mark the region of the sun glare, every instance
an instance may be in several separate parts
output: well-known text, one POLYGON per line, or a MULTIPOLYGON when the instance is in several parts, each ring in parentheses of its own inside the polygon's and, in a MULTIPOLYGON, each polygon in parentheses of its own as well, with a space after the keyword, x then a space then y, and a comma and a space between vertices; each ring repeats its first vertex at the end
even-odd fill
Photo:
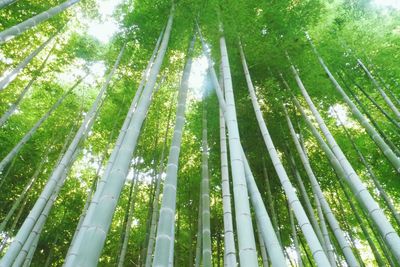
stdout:
POLYGON ((101 16, 101 22, 97 21, 87 21, 88 27, 88 34, 94 37, 103 43, 107 43, 116 32, 118 32, 119 28, 117 21, 112 16, 114 12, 116 7, 121 3, 121 0, 108 0, 104 1, 98 0, 99 13, 101 16))
POLYGON ((373 0, 373 2, 376 6, 381 7, 389 7, 397 9, 400 9, 400 1, 398 0, 373 0))
POLYGON ((189 87, 191 90, 191 94, 193 98, 197 100, 202 99, 203 92, 202 91, 206 83, 208 68, 209 67, 207 57, 203 55, 199 57, 194 59, 192 65, 191 72, 189 78, 189 87))

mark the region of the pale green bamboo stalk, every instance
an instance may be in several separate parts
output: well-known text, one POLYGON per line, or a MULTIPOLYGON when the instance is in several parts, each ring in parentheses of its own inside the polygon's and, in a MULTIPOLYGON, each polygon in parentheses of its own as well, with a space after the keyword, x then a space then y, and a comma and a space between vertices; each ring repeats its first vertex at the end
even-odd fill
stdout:
POLYGON ((296 228, 295 226, 293 212, 290 207, 290 205, 288 202, 289 221, 290 219, 291 228, 293 239, 294 244, 297 258, 297 264, 299 267, 303 267, 303 263, 301 257, 301 253, 299 245, 299 241, 298 241, 296 228))
POLYGON ((12 4, 13 3, 17 1, 18 0, 1 0, 0 3, 0 9, 5 8, 7 6, 12 4))
POLYGON ((274 266, 287 266, 282 247, 277 237, 274 229, 264 204, 260 193, 258 189, 256 184, 255 179, 251 171, 250 167, 243 150, 242 149, 242 153, 246 176, 246 180, 251 202, 253 206, 256 216, 256 220, 259 221, 261 234, 263 238, 263 241, 270 257, 271 264, 274 266))
POLYGON ((260 109, 250 75, 244 55, 242 47, 240 46, 241 57, 250 96, 263 139, 281 183, 282 186, 288 198, 289 203, 293 210, 301 228, 313 254, 314 258, 318 266, 330 266, 329 261, 309 220, 300 201, 299 200, 290 181, 279 157, 268 130, 260 109))
MULTIPOLYGON (((144 83, 145 83, 148 72, 151 67, 153 60, 151 60, 147 66, 142 76, 141 82, 138 89, 135 93, 134 99, 131 103, 129 110, 119 134, 115 145, 118 149, 114 149, 110 157, 105 171, 102 177, 106 177, 109 173, 118 151, 122 143, 124 137, 130 121, 137 104, 139 98, 143 90, 144 83)), ((79 232, 87 213, 89 212, 90 204, 98 202, 98 195, 104 185, 105 181, 104 179, 100 179, 97 183, 97 187, 96 194, 94 194, 94 190, 88 194, 88 198, 89 202, 85 203, 85 205, 79 220, 78 224, 71 242, 73 244, 79 232)), ((158 49, 158 46, 161 39, 161 34, 157 42, 156 48, 153 52, 152 59, 154 58, 158 49)), ((70 246, 67 253, 67 257, 69 257, 72 246, 70 246)), ((99 167, 97 174, 99 174, 100 169, 99 167)), ((108 148, 105 150, 108 151, 108 148)))
POLYGON ((202 199, 201 197, 202 205, 202 249, 203 267, 212 267, 212 246, 211 239, 210 216, 210 204, 209 179, 208 158, 208 154, 207 127, 207 107, 205 102, 207 96, 205 91, 203 94, 203 104, 202 127, 202 162, 201 173, 202 177, 201 184, 201 188, 202 199))
MULTIPOLYGON (((236 249, 234 237, 233 223, 232 218, 231 200, 230 185, 229 176, 228 153, 227 148, 226 135, 225 120, 223 116, 223 113, 220 108, 219 113, 220 139, 220 148, 221 168, 222 190, 223 212, 224 234, 224 266, 231 267, 236 267, 237 263, 236 256, 236 249)), ((223 83, 221 80, 221 88, 223 88, 223 83)))
POLYGON ((172 7, 166 30, 160 48, 153 67, 150 72, 148 81, 144 89, 139 102, 130 122, 120 147, 113 148, 118 150, 115 161, 112 165, 110 172, 103 175, 104 187, 96 189, 99 193, 98 203, 92 202, 89 209, 75 242, 72 246, 71 253, 67 257, 65 265, 69 266, 84 265, 89 266, 97 264, 99 258, 107 235, 118 200, 126 178, 134 150, 135 151, 142 125, 151 102, 151 98, 159 71, 161 67, 168 44, 172 26, 174 8, 172 7), (87 245, 88 239, 90 246, 87 245), (91 205, 95 208, 90 208, 91 205))
MULTIPOLYGON (((157 76, 161 67, 162 61, 165 54, 170 32, 169 31, 163 41, 153 68, 151 67, 152 61, 145 70, 149 70, 149 73, 144 72, 141 82, 129 109, 123 125, 119 134, 117 141, 106 167, 106 169, 100 180, 96 191, 89 206, 82 225, 78 230, 78 234, 74 241, 70 246, 69 252, 66 258, 66 265, 74 266, 74 261, 77 260, 77 253, 80 251, 79 246, 85 245, 82 231, 87 231, 91 220, 95 213, 99 204, 104 188, 108 182, 113 171, 119 170, 114 168, 116 163, 120 164, 124 171, 119 173, 118 178, 113 178, 119 182, 116 189, 121 192, 123 185, 133 152, 135 149, 140 129, 149 105, 150 100, 155 84, 157 76), (149 79, 145 87, 144 86, 147 75, 149 79), (125 136, 129 136, 133 138, 125 139, 125 136), (123 153, 123 161, 119 159, 123 153), (144 101, 141 105, 142 101, 138 102, 139 98, 144 101)), ((98 259, 100 252, 97 250, 97 255, 92 255, 98 259)), ((111 214, 105 214, 108 218, 109 221, 111 214)), ((153 52, 152 59, 155 55, 155 52, 153 52)), ((90 260, 94 261, 97 259, 93 258, 90 260)), ((102 241, 99 245, 103 246, 102 241)), ((96 241, 94 245, 99 244, 96 241)))
POLYGON ((175 93, 171 100, 170 109, 169 109, 167 121, 167 126, 165 131, 164 138, 163 146, 159 163, 158 172, 156 180, 156 187, 153 201, 152 214, 148 245, 146 255, 145 267, 150 267, 152 263, 152 259, 155 241, 156 241, 156 233, 158 217, 159 209, 159 199, 161 188, 161 177, 163 173, 164 169, 164 165, 165 151, 167 146, 168 132, 169 134, 171 116, 172 114, 172 101, 175 97, 175 93))
POLYGON ((385 92, 368 69, 363 63, 360 59, 356 59, 358 64, 363 70, 369 78, 374 85, 378 90, 384 100, 396 116, 398 120, 399 118, 400 120, 400 112, 391 100, 386 94, 385 92))
POLYGON ((77 148, 74 152, 72 157, 72 161, 64 167, 63 172, 54 190, 52 196, 48 200, 45 206, 37 220, 33 228, 14 261, 12 265, 14 267, 22 266, 26 260, 31 261, 26 257, 31 256, 32 259, 34 253, 41 234, 44 228, 44 226, 50 213, 52 207, 68 175, 69 171, 77 157, 81 149, 77 148))
POLYGON ((326 243, 325 236, 323 236, 322 227, 318 222, 312 205, 306 189, 303 182, 293 157, 287 147, 286 150, 286 156, 288 159, 288 163, 290 168, 291 168, 293 175, 296 179, 299 186, 300 192, 300 196, 302 196, 306 207, 305 208, 308 212, 308 216, 315 232, 322 246, 330 261, 332 266, 331 255, 331 251, 328 250, 328 244, 326 243))
POLYGON ((285 105, 284 107, 285 115, 288 125, 289 130, 297 151, 307 175, 310 180, 313 191, 315 194, 321 205, 321 207, 336 238, 344 255, 349 266, 359 266, 358 262, 352 251, 350 246, 347 241, 343 232, 324 195, 322 191, 315 175, 312 169, 307 155, 300 143, 297 136, 292 123, 288 114, 285 105))
POLYGON ((58 32, 57 33, 53 35, 49 38, 42 44, 32 52, 23 60, 10 72, 8 74, 4 75, 0 82, 0 92, 6 88, 16 77, 33 59, 36 56, 50 43, 57 34, 58 32))
POLYGON ((62 12, 71 6, 79 2, 81 0, 68 0, 59 5, 49 9, 31 18, 12 27, 0 32, 0 44, 4 43, 17 36, 32 28, 41 23, 49 19, 62 12))
POLYGON ((118 267, 123 267, 126 255, 128 245, 129 237, 131 229, 134 210, 135 208, 136 197, 138 186, 137 176, 136 181, 132 180, 132 187, 134 187, 130 195, 130 201, 128 202, 129 208, 129 210, 125 229, 125 233, 124 233, 122 245, 118 260, 118 267))
MULTIPOLYGON (((396 155, 377 132, 374 128, 362 114, 354 103, 352 102, 343 89, 336 80, 326 65, 322 58, 319 54, 309 35, 306 33, 308 39, 314 52, 318 59, 320 64, 321 65, 336 89, 341 95, 343 99, 350 108, 352 113, 366 130, 367 132, 383 153, 388 159, 395 168, 400 174, 400 159, 396 155)), ((362 63, 362 62, 358 60, 360 66, 364 69, 371 79, 379 89, 381 91, 384 93, 383 91, 362 63)), ((396 113, 396 114, 399 120, 400 118, 400 112, 396 113)), ((292 72, 294 68, 292 65, 292 72)), ((294 75, 298 75, 298 73, 294 75)))
POLYGON ((280 243, 282 243, 281 240, 280 233, 279 231, 277 217, 275 212, 274 201, 272 197, 272 195, 270 183, 270 178, 269 178, 267 169, 265 164, 265 160, 263 158, 262 162, 263 168, 263 173, 265 180, 267 202, 267 206, 269 207, 271 214, 272 220, 272 224, 274 228, 276 235, 280 243))
MULTIPOLYGON (((254 266, 258 265, 253 226, 252 222, 245 175, 241 150, 240 138, 237 120, 233 89, 230 71, 229 62, 225 39, 222 34, 220 40, 220 44, 224 82, 225 95, 227 106, 223 111, 228 130, 229 149, 232 172, 235 209, 239 249, 239 258, 241 266, 254 266)), ((217 76, 213 67, 209 68, 211 76, 212 82, 215 87, 220 103, 224 98, 220 89, 217 76)), ((210 54, 198 27, 199 34, 202 42, 203 52, 207 58, 209 66, 213 66, 210 54)))
MULTIPOLYGON (((351 210, 363 233, 365 238, 367 241, 373 253, 375 258, 378 265, 379 266, 386 266, 385 262, 379 252, 371 236, 368 231, 367 227, 365 225, 365 221, 363 221, 357 210, 355 204, 346 190, 343 184, 339 179, 339 183, 342 190, 344 194, 346 201, 349 205, 351 210)), ((339 200, 338 202, 340 206, 341 210, 343 210, 343 206, 339 200)), ((336 187, 336 192, 338 196, 338 190, 336 187)))
MULTIPOLYGON (((380 135, 385 141, 396 155, 400 155, 400 151, 388 137, 382 130, 381 128, 376 121, 372 116, 365 105, 363 104, 359 98, 351 88, 345 81, 344 77, 340 74, 338 72, 338 76, 340 77, 347 89, 353 97, 355 101, 356 101, 358 105, 365 114, 366 116, 370 121, 380 135)), ((396 131, 396 135, 398 135, 396 131)))
POLYGON ((154 258, 152 266, 168 266, 170 259, 173 260, 174 234, 176 203, 177 179, 179 158, 183 128, 184 130, 186 103, 189 78, 192 65, 192 55, 196 38, 196 35, 194 35, 189 45, 185 66, 183 72, 181 83, 178 96, 178 103, 176 111, 176 119, 174 131, 168 158, 168 161, 163 191, 163 196, 160 208, 159 219, 157 229, 156 241, 154 253, 154 258))
POLYGON ((47 157, 49 152, 50 152, 50 148, 49 147, 39 164, 31 178, 24 188, 23 190, 18 197, 14 202, 11 208, 8 212, 6 216, 0 225, 0 232, 4 231, 7 224, 23 200, 25 199, 31 188, 38 178, 44 164, 48 159, 47 157))
POLYGON ((4 124, 8 119, 15 111, 23 99, 26 94, 29 90, 33 84, 38 78, 40 74, 43 70, 48 60, 51 55, 55 45, 50 49, 46 57, 38 69, 32 74, 32 78, 24 88, 22 92, 21 92, 16 100, 7 110, 1 117, 0 120, 0 127, 4 125, 4 124))
POLYGON ((259 242, 260 249, 263 265, 263 267, 269 267, 268 257, 265 245, 264 240, 262 236, 260 228, 260 224, 258 220, 256 218, 256 226, 258 238, 258 242, 259 242))
POLYGON ((292 64, 291 68, 297 83, 319 126, 321 130, 326 138, 329 145, 340 164, 342 166, 347 178, 347 180, 352 186, 353 192, 357 197, 361 204, 367 209, 370 216, 379 230, 380 234, 391 249, 398 261, 400 261, 400 238, 393 227, 387 219, 377 203, 371 195, 356 173, 327 127, 325 123, 306 90, 296 70, 292 64))
MULTIPOLYGON (((380 112, 393 124, 399 129, 396 130, 399 130, 400 128, 400 123, 389 115, 375 100, 375 99, 370 96, 359 84, 355 83, 354 83, 356 87, 367 97, 380 112)), ((354 82, 354 80, 352 81, 354 82)))
POLYGON ((201 232, 202 226, 201 214, 202 210, 201 206, 202 202, 201 199, 202 201, 201 185, 200 188, 198 214, 198 228, 196 240, 196 244, 195 263, 194 267, 200 267, 201 263, 202 253, 202 236, 201 232))
POLYGON ((30 139, 36 132, 39 128, 52 114, 63 102, 67 96, 69 96, 72 91, 79 85, 84 78, 81 78, 65 93, 56 101, 53 105, 34 125, 21 139, 0 163, 0 174, 5 168, 19 152, 23 147, 30 139))
POLYGON ((90 110, 86 115, 74 138, 57 166, 53 171, 49 179, 34 206, 18 232, 13 242, 10 246, 4 257, 0 261, 0 267, 10 266, 15 259, 29 235, 40 215, 54 191, 58 183, 62 178, 65 167, 69 165, 79 144, 83 138, 90 130, 93 124, 99 107, 102 101, 109 83, 122 57, 125 48, 125 44, 122 48, 113 68, 109 74, 90 110))

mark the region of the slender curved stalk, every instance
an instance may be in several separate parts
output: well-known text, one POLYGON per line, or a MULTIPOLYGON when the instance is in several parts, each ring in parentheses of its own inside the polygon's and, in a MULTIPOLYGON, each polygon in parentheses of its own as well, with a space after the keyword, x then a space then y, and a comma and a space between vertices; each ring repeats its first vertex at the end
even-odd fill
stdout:
MULTIPOLYGON (((322 58, 319 54, 309 35, 306 32, 306 35, 313 50, 319 61, 320 65, 321 65, 336 89, 341 95, 343 99, 347 104, 350 108, 352 113, 366 130, 367 132, 382 152, 388 159, 395 168, 400 174, 400 159, 396 155, 385 142, 382 138, 377 132, 374 128, 362 114, 354 103, 352 102, 343 89, 336 80, 326 65, 322 58)), ((383 91, 362 63, 358 60, 361 67, 363 67, 366 72, 377 87, 378 87, 382 94, 383 91)), ((400 120, 400 112, 396 113, 397 116, 400 120)), ((291 69, 294 69, 293 65, 291 69)), ((297 77, 296 80, 300 80, 297 77)))
POLYGON ((377 103, 359 84, 354 82, 354 79, 353 81, 354 85, 367 97, 380 112, 394 125, 399 129, 396 130, 399 130, 400 128, 400 123, 393 118, 377 103))
POLYGON ((79 2, 81 0, 68 0, 61 4, 39 14, 31 18, 12 27, 0 32, 0 44, 4 43, 17 36, 32 28, 41 23, 49 19, 62 12, 71 6, 79 2))
POLYGON ((256 215, 256 219, 260 224, 260 231, 266 248, 270 256, 270 260, 273 266, 287 266, 282 247, 278 239, 264 204, 260 193, 258 189, 256 184, 255 179, 252 173, 248 162, 243 150, 242 151, 242 156, 243 158, 246 176, 246 180, 251 201, 256 215))
POLYGON ((164 164, 165 152, 167 145, 167 139, 170 127, 170 123, 172 112, 172 101, 175 97, 173 96, 171 99, 170 109, 169 109, 167 121, 167 125, 164 136, 164 141, 160 159, 159 163, 158 172, 156 180, 156 187, 154 195, 152 210, 152 214, 150 230, 146 256, 145 267, 150 267, 152 263, 152 259, 155 241, 156 241, 156 233, 158 217, 159 209, 159 199, 161 188, 161 178, 164 168, 164 164))
POLYGON ((126 255, 128 244, 132 223, 133 215, 135 208, 136 197, 138 186, 138 182, 136 178, 136 181, 132 180, 132 187, 129 198, 128 207, 129 207, 128 211, 126 224, 125 226, 123 238, 121 250, 118 259, 118 267, 123 267, 126 255))
POLYGON ((202 164, 201 173, 202 177, 201 184, 202 206, 202 250, 203 266, 208 267, 212 267, 212 250, 210 220, 210 198, 209 179, 208 158, 208 154, 207 127, 207 109, 205 101, 206 101, 206 92, 204 92, 203 97, 203 104, 202 127, 202 164))
POLYGON ((400 120, 400 112, 391 100, 386 94, 385 92, 368 69, 359 58, 357 61, 358 64, 363 70, 369 78, 374 85, 378 90, 384 100, 396 116, 398 120, 399 118, 400 120))
MULTIPOLYGON (((221 108, 219 111, 220 137, 220 148, 221 168, 222 188, 223 210, 224 236, 224 264, 228 267, 234 267, 237 265, 236 254, 233 225, 232 217, 231 200, 229 172, 228 157, 227 145, 226 138, 226 131, 225 122, 221 108)), ((223 88, 223 83, 221 80, 221 88, 223 88)))
POLYGON ((308 216, 315 232, 328 257, 332 266, 332 255, 328 255, 333 251, 328 249, 329 247, 325 238, 323 234, 322 225, 319 224, 309 197, 306 189, 296 165, 295 161, 288 148, 286 143, 286 151, 285 155, 288 160, 288 165, 292 171, 293 175, 296 179, 300 190, 300 196, 302 196, 304 202, 306 207, 305 208, 308 212, 308 216))
POLYGON ((265 180, 266 191, 267 205, 270 210, 272 219, 272 224, 274 228, 276 235, 280 243, 282 243, 280 233, 279 231, 277 217, 275 211, 274 201, 272 197, 272 194, 270 182, 270 178, 265 164, 265 160, 263 158, 262 162, 263 168, 263 173, 265 180))
POLYGON ((49 111, 42 116, 35 124, 23 137, 14 147, 0 163, 0 174, 4 169, 12 160, 19 152, 23 147, 30 139, 36 132, 39 128, 52 114, 63 102, 66 97, 80 84, 83 79, 84 78, 81 78, 65 93, 62 96, 49 110, 49 111))
POLYGON ((198 228, 196 240, 196 244, 195 261, 195 267, 200 267, 202 256, 202 252, 201 254, 202 248, 202 236, 201 231, 202 227, 201 212, 202 210, 201 205, 202 203, 201 198, 202 200, 201 186, 200 189, 199 205, 198 210, 198 228))
POLYGON ((179 158, 182 135, 185 122, 185 118, 186 102, 189 78, 192 65, 192 55, 196 38, 195 34, 189 45, 186 62, 183 72, 178 98, 178 103, 176 113, 176 119, 173 137, 168 158, 168 161, 163 191, 163 197, 160 208, 159 218, 154 255, 153 266, 168 266, 171 256, 169 252, 174 246, 174 228, 175 222, 176 200, 177 179, 179 158))
POLYGON ((45 59, 40 66, 33 74, 31 79, 20 94, 17 99, 7 110, 1 117, 0 120, 0 127, 4 125, 4 124, 8 119, 15 111, 26 94, 37 79, 44 68, 55 46, 55 44, 48 53, 45 59))
POLYGON ((288 202, 288 208, 289 216, 291 227, 293 240, 295 248, 297 259, 297 264, 299 267, 303 267, 303 263, 301 257, 301 253, 298 240, 296 228, 295 226, 293 212, 290 207, 290 205, 288 202))
POLYGON ((44 164, 48 159, 47 157, 49 152, 50 152, 50 147, 49 147, 46 152, 46 153, 40 162, 34 173, 29 181, 26 185, 23 190, 18 197, 14 202, 11 208, 8 212, 6 216, 0 225, 0 232, 4 231, 7 224, 23 200, 25 199, 31 188, 38 178, 44 164))
POLYGON ((338 75, 347 89, 355 100, 361 109, 365 114, 377 131, 382 137, 392 150, 397 156, 400 155, 400 151, 399 150, 394 144, 383 131, 376 121, 372 116, 368 110, 355 93, 347 83, 342 75, 338 73, 338 75))
POLYGON ((263 267, 269 267, 268 256, 265 245, 264 240, 261 233, 260 226, 260 225, 257 219, 256 220, 256 227, 258 236, 258 240, 260 248, 261 255, 263 264, 263 267))
POLYGON ((0 92, 6 88, 16 77, 33 59, 36 56, 50 43, 57 34, 58 32, 57 33, 53 35, 37 48, 23 60, 10 72, 8 74, 4 75, 0 82, 0 92))
POLYGON ((81 149, 77 148, 74 152, 72 159, 73 159, 69 164, 64 167, 63 172, 54 190, 52 196, 48 200, 44 208, 38 218, 33 228, 28 237, 25 241, 12 266, 21 266, 26 261, 28 256, 32 257, 35 251, 41 234, 44 228, 44 226, 50 213, 52 207, 68 175, 70 169, 73 163, 76 159, 81 149))

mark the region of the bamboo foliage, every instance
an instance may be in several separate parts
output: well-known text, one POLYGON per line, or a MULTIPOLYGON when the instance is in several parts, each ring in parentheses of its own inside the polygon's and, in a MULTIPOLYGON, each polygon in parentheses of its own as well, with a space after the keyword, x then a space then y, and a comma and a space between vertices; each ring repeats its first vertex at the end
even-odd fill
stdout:
MULTIPOLYGON (((165 131, 164 138, 163 146, 159 163, 158 172, 157 177, 155 182, 156 186, 154 196, 152 209, 151 224, 149 232, 149 240, 147 248, 145 266, 150 267, 152 263, 153 252, 156 239, 156 233, 158 217, 159 209, 159 199, 161 188, 161 178, 164 168, 164 164, 165 152, 167 144, 167 139, 170 127, 170 121, 172 113, 172 104, 168 114, 167 122, 167 126, 165 131)), ((171 98, 174 99, 174 97, 171 98)))

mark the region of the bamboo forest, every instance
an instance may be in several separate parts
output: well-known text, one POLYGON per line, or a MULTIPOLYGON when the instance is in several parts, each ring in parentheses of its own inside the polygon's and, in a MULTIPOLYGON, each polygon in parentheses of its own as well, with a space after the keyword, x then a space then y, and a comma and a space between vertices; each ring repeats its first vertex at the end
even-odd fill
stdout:
POLYGON ((95 267, 122 266, 164 267, 181 266, 228 267, 279 266, 358 267, 381 266, 400 267, 400 0, 30 0, 0 0, 0 267, 36 266, 95 267))

